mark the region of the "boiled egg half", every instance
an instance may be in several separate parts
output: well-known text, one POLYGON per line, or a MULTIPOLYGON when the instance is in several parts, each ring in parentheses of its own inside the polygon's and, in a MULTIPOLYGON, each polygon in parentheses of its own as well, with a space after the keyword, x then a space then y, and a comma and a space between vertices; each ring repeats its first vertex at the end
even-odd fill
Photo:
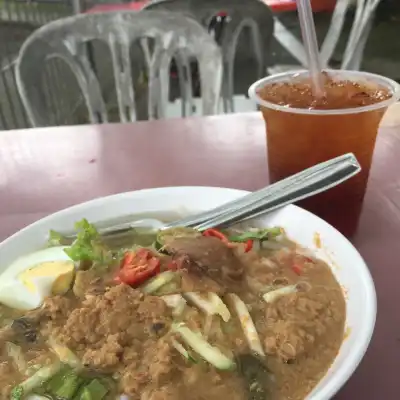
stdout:
POLYGON ((75 275, 75 267, 74 263, 64 251, 66 247, 62 246, 48 248, 34 252, 19 258, 6 268, 4 272, 0 275, 0 303, 12 308, 23 310, 29 310, 37 308, 41 306, 45 298, 51 295, 63 294, 69 290, 75 275))

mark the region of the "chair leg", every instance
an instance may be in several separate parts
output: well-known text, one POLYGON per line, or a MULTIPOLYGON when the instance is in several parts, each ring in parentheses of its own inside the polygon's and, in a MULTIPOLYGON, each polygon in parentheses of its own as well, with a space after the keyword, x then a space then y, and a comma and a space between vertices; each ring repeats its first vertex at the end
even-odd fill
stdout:
POLYGON ((223 54, 224 60, 224 64, 222 88, 223 106, 224 113, 234 112, 233 98, 232 98, 234 90, 234 68, 235 56, 236 52, 237 40, 232 29, 231 28, 228 32, 227 28, 224 33, 224 37, 222 41, 221 48, 223 54))
POLYGON ((223 77, 222 88, 221 95, 222 93, 223 111, 224 113, 228 113, 229 111, 229 107, 228 100, 229 94, 227 88, 228 87, 227 80, 228 80, 227 73, 228 66, 226 65, 224 66, 223 77))
POLYGON ((367 40, 372 28, 375 11, 379 1, 375 0, 372 0, 366 4, 363 9, 356 18, 359 22, 355 22, 357 26, 352 31, 343 58, 342 69, 347 69, 356 67, 357 69, 360 67, 362 60, 363 52, 365 48, 367 40))
POLYGON ((275 28, 274 32, 274 36, 283 47, 295 58, 296 58, 303 67, 307 67, 307 59, 303 45, 276 17, 274 20, 275 28))
POLYGON ((228 67, 227 86, 227 99, 228 107, 227 112, 234 113, 234 64, 234 60, 228 67))
POLYGON ((372 17, 366 26, 365 26, 361 35, 360 39, 356 45, 353 55, 349 60, 348 64, 346 65, 346 69, 356 70, 360 69, 363 58, 364 52, 369 36, 370 33, 372 29, 373 22, 373 18, 372 17))
POLYGON ((190 76, 190 67, 186 55, 181 52, 176 56, 175 60, 178 72, 179 85, 181 98, 181 111, 182 117, 186 117, 192 114, 191 109, 190 95, 189 90, 192 90, 189 86, 188 76, 190 76))
POLYGON ((338 0, 333 13, 328 31, 324 39, 320 52, 320 56, 322 67, 326 67, 329 63, 331 59, 333 53, 337 45, 340 36, 342 32, 345 19, 347 11, 350 5, 351 0, 338 0))
POLYGON ((233 112, 233 102, 231 98, 233 94, 233 73, 235 54, 234 50, 232 47, 232 42, 229 41, 223 42, 221 48, 223 55, 224 60, 223 63, 223 74, 222 81, 221 94, 223 106, 223 112, 228 113, 233 112))

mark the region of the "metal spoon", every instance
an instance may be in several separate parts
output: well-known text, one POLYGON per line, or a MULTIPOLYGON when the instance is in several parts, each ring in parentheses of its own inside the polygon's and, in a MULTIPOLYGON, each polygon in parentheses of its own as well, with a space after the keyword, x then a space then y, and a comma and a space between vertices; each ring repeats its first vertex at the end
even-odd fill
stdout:
MULTIPOLYGON (((140 227, 155 231, 179 226, 186 227, 191 227, 202 230, 218 226, 227 226, 246 219, 252 218, 327 190, 343 182, 360 172, 361 168, 356 158, 352 153, 349 153, 316 165, 280 181, 228 203, 208 211, 169 223, 164 223, 156 219, 143 219, 114 225, 99 229, 100 234, 106 236, 121 235, 130 231, 134 228, 140 227)), ((68 239, 75 239, 76 232, 65 235, 68 239)))
POLYGON ((316 165, 292 176, 282 180, 261 190, 248 195, 249 202, 245 204, 230 208, 222 214, 213 217, 204 222, 189 225, 199 230, 203 230, 218 226, 227 226, 248 219, 253 218, 289 204, 291 204, 330 189, 347 180, 361 171, 361 167, 352 152, 347 154, 316 165), (254 194, 254 198, 249 197, 254 194))

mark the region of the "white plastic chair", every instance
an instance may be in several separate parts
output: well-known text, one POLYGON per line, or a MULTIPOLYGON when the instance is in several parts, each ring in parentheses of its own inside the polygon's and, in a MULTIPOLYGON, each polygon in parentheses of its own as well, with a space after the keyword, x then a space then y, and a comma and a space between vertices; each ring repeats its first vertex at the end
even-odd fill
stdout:
MULTIPOLYGON (((356 0, 356 9, 355 16, 352 27, 343 56, 341 65, 341 69, 346 69, 359 70, 360 68, 366 43, 371 30, 374 16, 377 7, 381 0, 356 0)), ((332 16, 330 26, 320 50, 321 61, 324 68, 328 67, 332 56, 342 32, 346 14, 349 8, 354 4, 354 0, 338 0, 332 16)), ((301 42, 275 18, 275 37, 287 51, 291 53, 299 62, 303 67, 307 67, 307 61, 304 48, 301 42)))
MULTIPOLYGON (((69 68, 75 76, 87 107, 90 123, 108 122, 109 120, 99 81, 89 61, 86 44, 90 41, 99 40, 107 44, 110 49, 119 116, 121 122, 135 121, 137 119, 134 84, 131 60, 131 45, 139 41, 144 52, 148 75, 148 115, 150 119, 166 117, 170 79, 169 73, 171 60, 175 58, 178 67, 183 71, 180 75, 181 93, 184 105, 182 111, 184 115, 191 114, 192 92, 190 77, 185 71, 189 71, 189 55, 197 58, 200 71, 203 115, 216 114, 219 106, 222 77, 222 56, 218 47, 205 29, 193 19, 175 13, 159 11, 141 13, 127 12, 84 14, 54 21, 35 31, 22 46, 16 65, 16 79, 21 98, 32 126, 45 126, 52 123, 43 105, 44 95, 39 89, 44 65, 53 58, 61 59, 69 68), (155 40, 152 52, 148 45, 147 38, 155 40)), ((56 96, 63 96, 63 91, 56 96)))
POLYGON ((224 27, 220 43, 224 64, 223 88, 222 92, 224 112, 234 112, 234 68, 235 60, 238 50, 239 37, 247 28, 250 33, 248 47, 252 49, 255 59, 257 67, 257 79, 265 76, 267 66, 269 62, 268 58, 271 54, 271 46, 273 34, 273 15, 269 7, 261 0, 151 0, 144 8, 145 11, 150 10, 166 10, 178 12, 188 15, 194 18, 206 28, 208 28, 212 18, 216 16, 222 11, 227 14, 229 21, 224 27))

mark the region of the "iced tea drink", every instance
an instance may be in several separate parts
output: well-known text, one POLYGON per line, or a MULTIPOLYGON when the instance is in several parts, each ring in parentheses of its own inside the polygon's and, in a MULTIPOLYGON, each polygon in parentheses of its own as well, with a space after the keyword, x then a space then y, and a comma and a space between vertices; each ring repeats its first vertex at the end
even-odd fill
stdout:
POLYGON ((323 161, 350 152, 354 153, 362 167, 362 171, 356 176, 334 188, 303 201, 298 204, 321 217, 334 226, 346 236, 352 236, 356 231, 367 184, 379 124, 388 106, 399 98, 400 92, 399 85, 392 80, 376 75, 362 72, 329 70, 324 73, 324 98, 316 99, 312 94, 311 85, 306 71, 281 74, 265 78, 253 84, 249 90, 250 97, 255 100, 260 107, 266 124, 268 158, 270 181, 275 182, 323 161))

